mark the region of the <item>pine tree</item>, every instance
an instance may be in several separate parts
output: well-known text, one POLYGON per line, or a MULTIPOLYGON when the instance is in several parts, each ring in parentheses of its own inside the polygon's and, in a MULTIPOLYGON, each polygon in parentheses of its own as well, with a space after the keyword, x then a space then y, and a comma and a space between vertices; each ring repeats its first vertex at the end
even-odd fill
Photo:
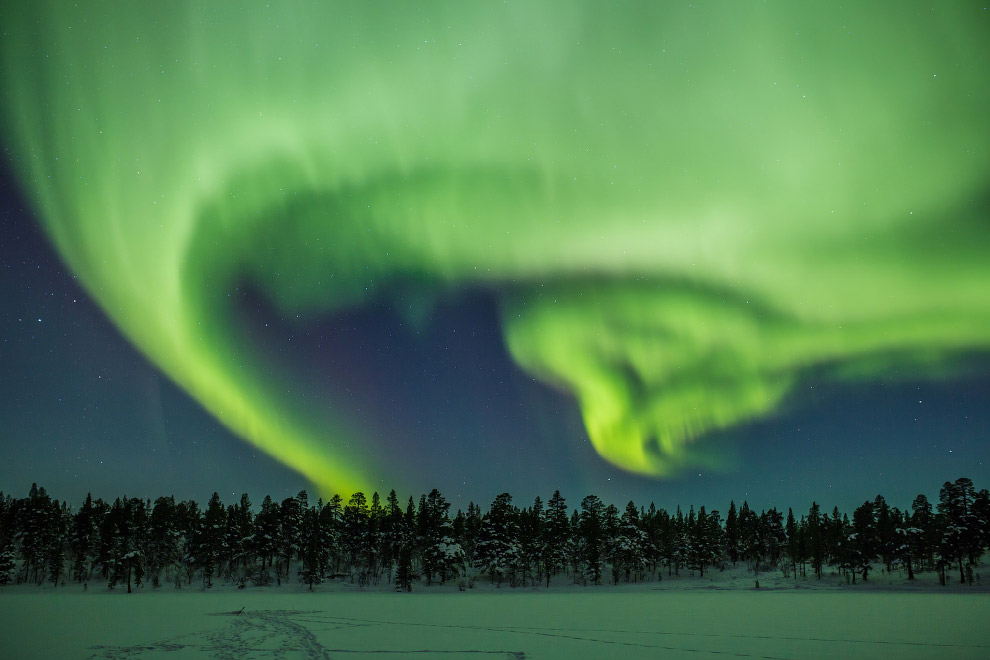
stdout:
POLYGON ((912 526, 919 529, 917 555, 921 560, 922 569, 933 569, 935 565, 934 555, 938 545, 939 537, 932 505, 924 494, 919 494, 912 503, 912 526))
POLYGON ((365 563, 369 568, 372 581, 377 584, 380 574, 382 557, 384 553, 383 544, 384 510, 378 493, 374 491, 369 509, 369 519, 368 534, 365 563))
POLYGON ((783 516, 776 508, 772 508, 761 517, 761 524, 764 529, 763 537, 765 545, 764 546, 766 559, 771 566, 777 567, 783 554, 787 542, 787 538, 783 526, 783 516))
POLYGON ((953 482, 945 482, 940 492, 939 513, 943 520, 943 534, 939 552, 948 563, 956 563, 960 572, 960 582, 966 582, 967 576, 962 562, 967 559, 970 566, 975 564, 982 549, 981 544, 982 538, 980 522, 975 511, 976 494, 972 481, 967 478, 960 478, 953 482))
POLYGON ((13 498, 0 491, 0 586, 3 586, 14 580, 14 573, 16 565, 16 560, 14 550, 14 542, 16 531, 16 524, 17 514, 13 498))
POLYGON ((107 579, 109 588, 113 589, 122 581, 127 582, 126 570, 123 564, 123 559, 131 549, 131 542, 128 524, 127 498, 117 497, 110 507, 101 530, 101 540, 106 539, 110 545, 103 559, 103 572, 107 579))
POLYGON ((603 517, 603 555, 606 565, 611 567, 612 580, 613 584, 617 584, 620 574, 616 561, 620 520, 618 509, 614 504, 610 504, 605 509, 603 517))
POLYGON ((906 511, 902 516, 898 511, 895 528, 896 540, 894 552, 895 560, 906 567, 908 574, 908 580, 915 580, 914 565, 915 552, 918 545, 917 539, 920 535, 920 530, 912 526, 910 516, 906 511))
POLYGON ((855 573, 861 573, 863 581, 867 581, 872 562, 877 554, 876 529, 876 522, 873 502, 867 501, 854 511, 852 526, 852 533, 849 538, 850 548, 849 558, 850 564, 849 568, 855 573))
POLYGON ((480 535, 482 524, 482 515, 480 506, 469 501, 467 512, 465 519, 464 536, 462 546, 464 549, 466 562, 472 566, 474 562, 474 552, 475 546, 480 535))
POLYGON ((588 495, 581 501, 581 511, 578 531, 580 539, 586 578, 596 585, 600 584, 606 558, 605 535, 604 522, 605 508, 601 500, 596 495, 588 495))
POLYGON ((543 573, 546 581, 546 586, 550 587, 551 577, 566 567, 567 559, 566 547, 570 534, 566 501, 560 494, 559 490, 555 490, 544 511, 543 517, 540 552, 543 573))
POLYGON ((89 574, 87 562, 96 534, 93 515, 94 507, 91 494, 87 493, 84 503, 80 509, 73 518, 70 536, 70 544, 72 563, 72 578, 79 583, 88 582, 89 574))
POLYGON ((719 560, 722 531, 718 512, 707 513, 705 507, 701 506, 696 518, 693 514, 693 506, 689 513, 687 525, 687 533, 686 558, 688 568, 698 571, 699 577, 703 577, 707 568, 719 560))
POLYGON ((391 490, 386 500, 382 532, 383 562, 389 583, 393 578, 393 569, 399 557, 404 537, 402 518, 402 511, 395 490, 391 490))
POLYGON ((280 507, 274 502, 270 496, 266 496, 262 502, 261 509, 255 517, 254 526, 255 531, 253 547, 256 555, 260 560, 260 566, 255 578, 258 583, 265 585, 269 584, 271 579, 267 569, 272 567, 280 547, 280 507))
POLYGON ((974 500, 973 511, 976 517, 979 529, 978 536, 979 549, 978 556, 982 554, 990 545, 990 491, 984 488, 977 492, 974 500))
POLYGON ((0 491, 0 587, 4 586, 14 580, 14 574, 16 566, 16 557, 14 551, 14 541, 16 530, 16 512, 13 498, 0 491))
POLYGON ((787 539, 787 554, 790 559, 795 578, 797 578, 797 564, 799 560, 799 540, 797 524, 792 509, 789 508, 785 527, 785 531, 787 539))
POLYGON ((874 501, 874 507, 876 542, 876 549, 888 573, 892 570, 893 563, 896 557, 897 537, 896 531, 898 512, 890 507, 882 496, 878 494, 874 501))
POLYGON ((412 583, 414 578, 413 571, 412 549, 413 545, 411 538, 410 538, 400 546, 397 560, 396 579, 395 581, 397 590, 412 591, 412 583))
POLYGON ((829 563, 842 569, 848 566, 848 547, 847 539, 852 530, 847 516, 840 514, 837 507, 833 507, 832 517, 823 521, 826 527, 826 553, 829 558, 829 563))
POLYGON ((24 575, 23 580, 28 582, 32 576, 39 585, 44 581, 45 536, 51 514, 51 501, 43 487, 39 488, 36 483, 32 483, 27 500, 22 504, 18 526, 18 539, 20 547, 20 553, 23 560, 24 575))
POLYGON ((581 519, 580 512, 576 509, 574 509, 569 520, 569 527, 570 533, 567 540, 565 550, 568 562, 571 567, 574 582, 578 583, 579 570, 581 569, 583 560, 583 541, 580 534, 580 525, 581 519))
POLYGON ((641 525, 645 535, 643 550, 644 561, 652 579, 656 579, 658 575, 658 568, 662 553, 661 517, 660 512, 652 501, 650 507, 645 512, 641 510, 641 525))
POLYGON ((707 560, 707 565, 721 569, 724 569, 725 545, 725 535, 722 521, 719 510, 711 510, 707 515, 704 534, 708 551, 707 560))
POLYGON ((320 510, 319 517, 321 542, 326 554, 326 575, 332 579, 338 575, 341 555, 341 533, 342 509, 340 496, 335 494, 320 510))
POLYGON ((204 518, 199 541, 197 555, 203 574, 205 588, 212 588, 212 579, 216 572, 221 558, 225 556, 226 550, 226 510, 218 494, 214 492, 204 513, 204 518))
POLYGON ((416 578, 413 565, 413 556, 415 544, 414 529, 416 518, 416 508, 412 497, 410 495, 398 534, 399 548, 396 571, 396 585, 398 590, 412 591, 412 583, 416 578))
MULTIPOLYGON (((195 501, 190 500, 179 503, 176 508, 176 527, 179 539, 181 562, 185 572, 186 584, 191 585, 195 570, 199 567, 198 552, 198 544, 202 535, 203 517, 198 505, 195 501)), ((175 584, 176 588, 181 587, 181 579, 177 571, 175 584)))
POLYGON ((831 565, 841 565, 844 551, 844 541, 848 534, 845 528, 845 524, 841 515, 837 507, 833 507, 831 518, 823 518, 823 524, 825 527, 825 553, 827 558, 827 562, 831 565))
POLYGON ((339 494, 334 494, 324 506, 322 514, 323 521, 321 525, 322 532, 329 547, 330 559, 330 572, 333 577, 342 576, 342 566, 346 561, 345 553, 349 555, 344 547, 343 538, 343 501, 339 494))
POLYGON ((248 494, 243 493, 237 505, 227 506, 227 523, 225 540, 226 550, 225 561, 226 577, 233 577, 234 573, 240 570, 240 584, 244 584, 248 562, 253 550, 253 531, 254 516, 252 512, 252 507, 248 494))
POLYGON ((736 507, 734 501, 730 501, 730 505, 725 522, 725 540, 727 552, 730 561, 735 565, 738 561, 739 531, 736 507))
MULTIPOLYGON (((309 504, 303 506, 304 501, 309 502, 304 490, 295 497, 282 500, 279 511, 279 560, 281 565, 276 570, 277 576, 283 574, 288 579, 292 561, 299 554, 300 528, 303 515, 309 504)), ((276 578, 280 583, 280 577, 276 578)))
POLYGON ((669 524, 669 531, 667 551, 668 553, 668 574, 670 574, 670 567, 672 564, 673 570, 673 575, 680 576, 679 572, 685 561, 687 556, 688 544, 688 533, 689 525, 679 505, 678 504, 675 515, 671 517, 669 524))
POLYGON ((351 497, 348 503, 344 508, 341 529, 341 543, 347 550, 349 555, 346 559, 352 583, 356 575, 359 583, 364 585, 367 581, 369 568, 365 562, 370 552, 370 546, 369 529, 370 523, 367 499, 363 492, 356 492, 351 497))
POLYGON ((323 508, 321 501, 319 506, 307 508, 304 512, 302 523, 299 529, 300 544, 302 549, 301 556, 301 566, 299 570, 299 576, 301 581, 308 586, 310 591, 314 591, 314 586, 323 582, 325 578, 329 557, 322 540, 320 512, 323 508))
POLYGON ((801 576, 806 578, 806 563, 809 557, 809 544, 806 518, 802 515, 798 523, 797 530, 798 557, 801 563, 801 576))
POLYGON ((519 546, 520 550, 519 563, 521 574, 521 580, 524 587, 534 577, 534 583, 542 577, 541 553, 540 548, 542 532, 542 522, 543 506, 541 498, 537 495, 531 508, 521 510, 519 517, 519 546))
POLYGON ((180 557, 180 537, 178 529, 177 511, 174 496, 157 498, 151 513, 149 527, 149 537, 147 546, 146 569, 151 576, 152 586, 157 589, 160 585, 160 580, 162 569, 166 572, 165 579, 169 579, 170 569, 178 564, 180 557))
POLYGON ((109 582, 113 558, 116 528, 111 504, 99 498, 94 502, 93 518, 94 527, 97 531, 90 557, 90 572, 98 566, 102 579, 109 582))
POLYGON ((12 546, 8 546, 0 550, 0 587, 4 586, 14 581, 14 573, 16 565, 16 557, 12 546))
POLYGON ((60 506, 56 499, 51 505, 49 523, 46 530, 45 547, 45 561, 48 579, 52 584, 57 586, 64 574, 65 551, 70 513, 68 505, 60 506))
POLYGON ((805 525, 808 543, 809 557, 811 561, 813 570, 817 578, 821 580, 825 551, 825 538, 823 520, 820 512, 820 508, 817 502, 813 502, 808 514, 805 525))
POLYGON ((127 592, 131 593, 134 582, 141 586, 145 563, 144 546, 148 537, 148 514, 146 502, 139 498, 125 498, 116 498, 107 518, 107 527, 112 543, 108 565, 109 583, 111 588, 120 583, 126 584, 127 592))

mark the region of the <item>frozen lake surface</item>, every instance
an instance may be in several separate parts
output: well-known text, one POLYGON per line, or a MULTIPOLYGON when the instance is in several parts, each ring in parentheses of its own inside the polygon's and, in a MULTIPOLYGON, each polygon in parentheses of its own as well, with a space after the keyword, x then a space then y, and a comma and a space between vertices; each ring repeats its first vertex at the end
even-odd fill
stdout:
POLYGON ((728 657, 779 659, 890 658, 990 658, 990 597, 984 593, 944 593, 852 592, 811 590, 693 591, 666 590, 541 592, 511 590, 432 593, 283 593, 258 590, 209 592, 201 591, 118 593, 18 590, 0 594, 0 657, 12 659, 141 659, 219 658, 237 660, 276 658, 288 660, 362 659, 467 660, 481 658, 527 659, 632 659, 728 657))

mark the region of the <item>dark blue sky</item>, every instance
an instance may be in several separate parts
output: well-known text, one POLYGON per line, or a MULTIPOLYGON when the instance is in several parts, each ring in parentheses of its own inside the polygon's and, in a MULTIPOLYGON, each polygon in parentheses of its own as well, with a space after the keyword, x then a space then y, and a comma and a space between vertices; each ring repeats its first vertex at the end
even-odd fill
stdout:
MULTIPOLYGON (((383 305, 303 324, 288 323, 247 292, 238 309, 269 323, 258 344, 295 347, 272 352, 269 357, 294 370, 301 390, 318 406, 320 396, 346 402, 351 417, 365 433, 369 452, 392 478, 380 483, 383 493, 394 487, 403 498, 437 487, 460 509, 473 500, 487 505, 498 492, 509 491, 520 505, 559 489, 573 507, 591 491, 620 506, 628 500, 670 508, 694 504, 726 510, 729 500, 747 500, 758 509, 773 506, 805 510, 812 500, 847 511, 880 493, 904 508, 919 491, 935 497, 942 482, 967 475, 981 488, 990 483, 990 358, 971 355, 966 375, 939 382, 922 381, 902 372, 897 380, 851 385, 806 382, 779 416, 703 440, 733 458, 734 468, 723 474, 700 472, 665 481, 630 475, 610 466, 591 449, 574 400, 535 381, 512 364, 502 343, 494 300, 483 291, 466 290, 439 304, 422 324, 414 327, 383 305)), ((303 478, 229 433, 130 346, 65 269, 39 231, 26 204, 4 172, 0 246, 0 490, 20 496, 36 481, 57 497, 79 503, 88 491, 105 498, 169 494, 205 501, 215 489, 228 501, 246 490, 257 503, 266 493, 281 499, 309 486, 303 478)))

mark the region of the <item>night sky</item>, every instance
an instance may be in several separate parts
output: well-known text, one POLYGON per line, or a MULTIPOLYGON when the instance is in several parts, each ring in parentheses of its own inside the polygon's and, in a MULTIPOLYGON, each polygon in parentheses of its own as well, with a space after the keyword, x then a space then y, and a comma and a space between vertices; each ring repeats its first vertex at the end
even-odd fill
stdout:
POLYGON ((402 498, 437 488, 460 509, 508 490, 520 505, 559 489, 573 507, 592 491, 610 502, 726 508, 730 499, 762 507, 855 506, 879 493, 904 508, 919 491, 934 497, 941 482, 968 475, 981 488, 990 481, 990 137, 987 123, 990 17, 977 3, 887 11, 708 5, 675 9, 633 4, 616 10, 510 6, 504 11, 400 5, 385 18, 355 4, 344 17, 310 12, 170 10, 31 2, 4 5, 0 82, 4 150, 0 242, 0 489, 22 497, 34 481, 72 502, 93 496, 253 497, 396 489, 402 498))

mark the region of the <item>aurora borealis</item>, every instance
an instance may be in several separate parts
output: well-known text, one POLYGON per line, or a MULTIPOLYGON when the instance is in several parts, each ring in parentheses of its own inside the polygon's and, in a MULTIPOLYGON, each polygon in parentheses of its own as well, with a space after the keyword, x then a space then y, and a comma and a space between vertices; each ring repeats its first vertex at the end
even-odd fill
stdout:
POLYGON ((977 3, 799 7, 786 3, 619 4, 513 3, 491 7, 438 3, 319 3, 270 6, 197 3, 34 2, 4 2, 0 98, 3 138, 25 197, 64 262, 115 325, 149 360, 234 433, 305 476, 322 492, 349 492, 387 478, 349 401, 300 395, 292 366, 274 359, 243 310, 244 290, 283 317, 309 322, 384 304, 415 325, 457 291, 479 291, 495 300, 504 347, 519 368, 577 401, 589 440, 603 459, 629 472, 669 479, 691 469, 731 469, 731 461, 712 443, 720 434, 802 404, 802 385, 811 377, 840 385, 888 379, 951 378, 961 364, 990 350, 990 135, 985 114, 990 102, 990 15, 977 3))

